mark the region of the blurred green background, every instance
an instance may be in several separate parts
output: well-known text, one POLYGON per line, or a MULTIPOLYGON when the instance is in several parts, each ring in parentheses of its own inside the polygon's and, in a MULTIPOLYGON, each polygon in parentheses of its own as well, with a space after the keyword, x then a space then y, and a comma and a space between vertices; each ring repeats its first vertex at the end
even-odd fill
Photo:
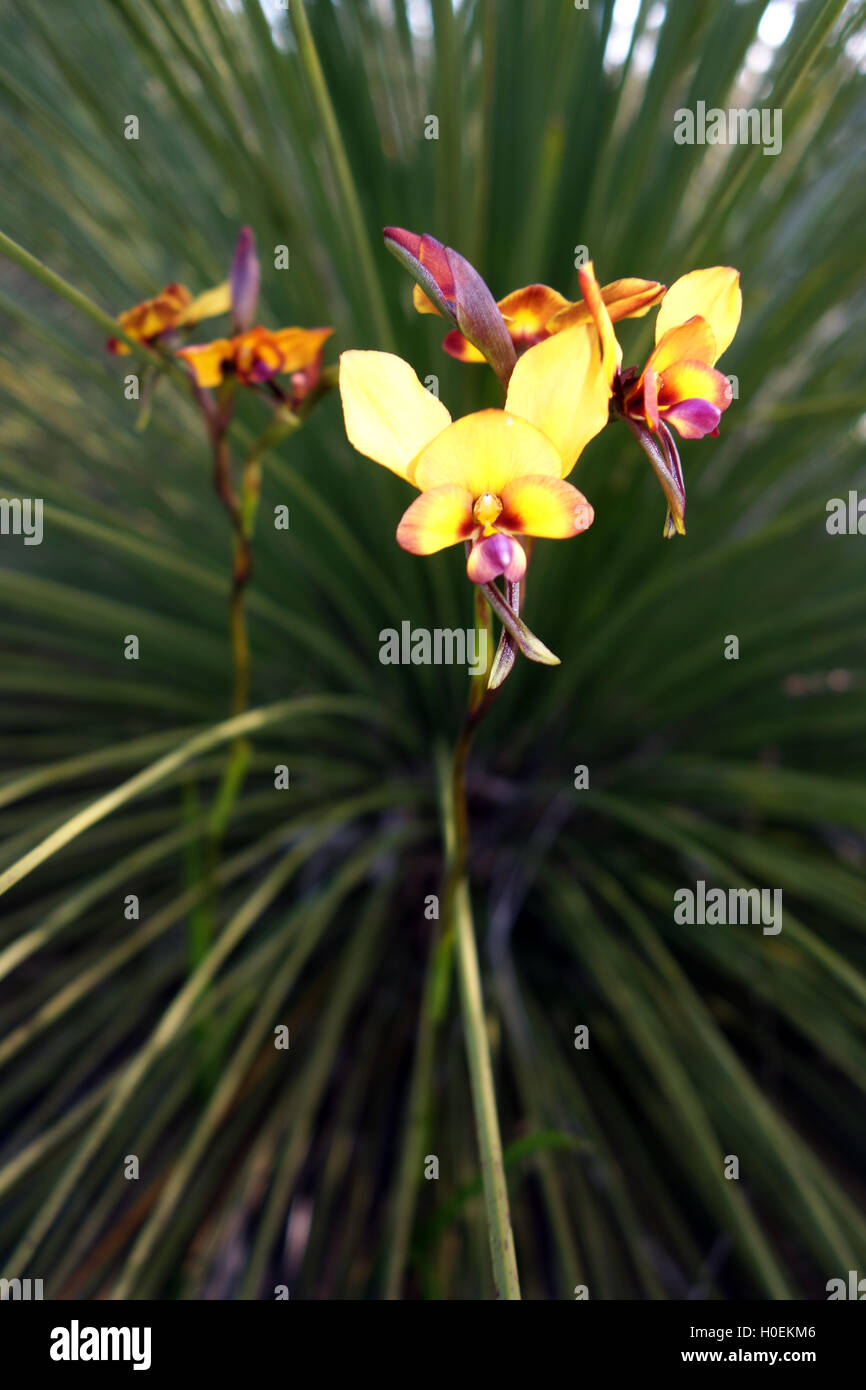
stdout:
MULTIPOLYGON (((864 538, 827 536, 826 501, 863 488, 864 7, 839 0, 589 0, 411 0, 231 0, 96 0, 63 6, 8 0, 0 14, 3 230, 111 316, 176 279, 198 292, 224 278, 239 225, 251 224, 263 256, 262 321, 336 327, 325 361, 349 346, 398 350, 457 413, 497 400, 490 373, 451 362, 440 350, 442 323, 413 314, 408 277, 381 246, 383 224, 429 232, 471 258, 497 295, 538 280, 576 298, 575 247, 588 246, 602 283, 627 274, 663 280, 717 262, 741 268, 744 319, 722 366, 739 384, 718 438, 682 446, 689 501, 686 538, 663 543, 664 501, 646 460, 621 425, 592 442, 573 477, 595 506, 595 525, 572 545, 538 544, 525 617, 563 661, 556 671, 520 663, 476 745, 470 769, 473 886, 523 1296, 615 1298, 824 1298, 826 1280, 865 1268, 863 1084, 866 1078, 864 538), (784 890, 784 931, 674 924, 673 892, 697 881, 784 890), (697 103, 782 110, 784 149, 675 145, 674 111, 697 103), (590 789, 574 790, 575 765, 589 766, 590 789), (126 115, 139 116, 140 139, 123 139, 126 115), (739 637, 739 661, 724 660, 726 636, 739 637)), ((133 359, 109 359, 97 324, 14 262, 0 259, 0 496, 44 498, 44 543, 2 536, 2 873, 56 831, 60 845, 8 890, 0 933, 0 1240, 5 1274, 44 1277, 46 1296, 199 1298, 290 1297, 488 1299, 493 1293, 456 991, 437 975, 429 1084, 409 1088, 436 924, 423 911, 442 869, 433 745, 454 738, 465 697, 465 671, 378 663, 380 628, 467 625, 472 601, 458 552, 416 560, 393 542, 409 490, 347 446, 335 394, 267 461, 252 590, 253 705, 272 708, 253 735, 254 760, 227 832, 215 925, 203 937, 201 848, 204 820, 226 756, 219 734, 122 792, 88 830, 72 836, 78 812, 228 716, 231 682, 226 616, 230 545, 198 416, 182 389, 163 379, 144 432, 122 386, 133 359), (439 1160, 438 1182, 400 1164, 408 1127, 439 1160), (291 507, 288 534, 268 521, 277 504, 291 507), (273 790, 274 765, 291 767, 290 791, 273 790), (140 637, 140 661, 122 659, 128 633, 140 637)), ((626 364, 644 361, 653 317, 622 326, 626 364)), ((255 401, 244 403, 242 425, 264 425, 255 401)))

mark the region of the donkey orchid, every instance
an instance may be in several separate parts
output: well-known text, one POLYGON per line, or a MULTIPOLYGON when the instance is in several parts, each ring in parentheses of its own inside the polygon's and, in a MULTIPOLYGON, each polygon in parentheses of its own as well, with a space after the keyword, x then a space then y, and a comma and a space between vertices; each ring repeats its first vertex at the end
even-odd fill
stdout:
POLYGON ((305 329, 293 327, 275 331, 256 326, 238 335, 180 349, 176 355, 185 361, 192 373, 198 388, 217 387, 225 377, 232 375, 242 384, 256 386, 270 382, 278 374, 292 374, 293 396, 305 396, 317 381, 320 369, 323 344, 334 330, 330 328, 305 329))
POLYGON ((655 347, 640 375, 636 368, 622 369, 622 356, 608 309, 590 263, 580 272, 581 288, 598 333, 604 372, 613 393, 613 414, 625 420, 651 460, 668 502, 665 536, 685 532, 685 489, 678 452, 671 433, 671 426, 686 440, 717 434, 720 418, 733 399, 729 381, 714 365, 734 338, 740 317, 742 300, 738 271, 727 266, 692 271, 677 280, 664 295, 655 324, 655 347))
MULTIPOLYGON (((193 327, 202 320, 226 313, 230 309, 231 298, 229 285, 227 281, 195 298, 184 285, 177 283, 168 284, 155 296, 136 305, 118 316, 117 323, 129 338, 148 346, 176 330, 193 327)), ((126 355, 132 350, 122 339, 110 338, 105 346, 116 355, 126 355)))
POLYGON ((341 355, 339 379, 347 436, 357 450, 413 484, 421 494, 406 510, 397 529, 397 543, 415 555, 431 554, 462 541, 469 543, 467 574, 475 584, 487 584, 500 575, 513 584, 524 576, 527 554, 517 537, 568 538, 588 529, 594 512, 582 493, 565 481, 583 448, 607 424, 610 391, 592 329, 578 324, 537 345, 522 356, 512 371, 504 409, 486 409, 453 421, 444 403, 425 389, 408 363, 389 353, 352 350, 341 355))
POLYGON ((260 267, 252 228, 243 226, 237 239, 228 283, 231 312, 231 336, 179 349, 176 355, 186 363, 199 390, 217 387, 227 378, 251 387, 268 385, 273 393, 293 411, 313 391, 320 379, 323 344, 334 330, 330 328, 307 329, 292 327, 274 331, 253 324, 260 288, 260 267), (291 393, 287 398, 272 379, 281 374, 291 374, 291 393))

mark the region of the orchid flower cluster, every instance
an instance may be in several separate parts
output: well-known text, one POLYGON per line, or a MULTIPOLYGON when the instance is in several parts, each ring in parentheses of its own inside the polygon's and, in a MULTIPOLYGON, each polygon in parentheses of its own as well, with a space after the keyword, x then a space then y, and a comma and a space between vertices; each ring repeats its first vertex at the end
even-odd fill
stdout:
MULTIPOLYGON (((254 324, 260 285, 260 269, 252 229, 243 226, 236 245, 229 279, 194 298, 185 285, 170 283, 155 296, 118 315, 118 324, 126 337, 165 354, 174 355, 184 363, 197 390, 208 390, 230 381, 252 388, 265 388, 271 403, 297 411, 320 381, 323 345, 334 329, 293 327, 273 330, 254 324), (188 333, 205 320, 231 313, 231 336, 187 346, 188 333), (290 389, 284 389, 276 377, 290 375, 290 389)), ((131 351, 124 339, 110 338, 106 347, 117 355, 131 351)))
MULTIPOLYGON (((481 587, 515 643, 533 660, 556 661, 519 620, 520 592, 534 538, 565 539, 584 533, 595 517, 590 502, 568 479, 586 445, 613 420, 623 420, 647 454, 668 501, 664 535, 685 532, 685 485, 672 429, 688 440, 715 433, 732 397, 730 383, 714 366, 734 337, 742 310, 738 271, 726 266, 692 271, 668 288, 659 282, 628 277, 599 287, 591 261, 578 272, 582 298, 572 303, 547 285, 535 284, 516 290, 497 303, 482 278, 466 259, 431 236, 386 227, 385 243, 416 279, 412 297, 418 312, 440 315, 452 324, 442 347, 459 362, 488 362, 506 392, 502 409, 484 409, 454 421, 443 403, 423 386, 411 366, 399 357, 379 351, 348 351, 341 354, 339 379, 347 436, 358 451, 392 471, 419 490, 397 527, 397 542, 409 552, 424 556, 461 542, 467 547, 467 577, 481 587), (614 323, 644 315, 656 306, 655 346, 643 370, 624 366, 614 323), (506 582, 506 599, 493 582, 500 577, 506 582)), ((502 668, 491 673, 491 685, 502 681, 502 668)))
POLYGON ((255 323, 262 274, 251 228, 243 226, 238 237, 228 280, 196 297, 181 283, 168 284, 160 293, 119 315, 117 322, 125 337, 110 338, 106 347, 116 355, 130 352, 126 339, 142 344, 167 362, 182 364, 201 414, 214 458, 214 488, 229 516, 233 535, 232 581, 229 619, 235 670, 233 711, 238 714, 246 707, 249 683, 249 654, 243 608, 244 591, 252 573, 252 538, 261 484, 261 456, 300 425, 318 400, 336 381, 335 369, 323 369, 323 348, 333 329, 292 327, 273 330, 255 323), (272 412, 270 423, 248 451, 236 482, 228 438, 240 388, 267 404, 272 412), (204 320, 230 314, 230 335, 199 343, 189 343, 190 334, 204 320))
MULTIPOLYGON (((463 542, 467 574, 503 624, 503 641, 487 681, 495 689, 511 668, 517 647, 533 660, 555 665, 558 661, 520 619, 522 588, 535 539, 571 539, 593 523, 593 506, 569 478, 585 447, 612 421, 623 420, 645 453, 661 484, 667 506, 663 535, 685 534, 686 493, 675 434, 690 440, 718 434, 721 417, 732 401, 731 385, 715 365, 734 338, 742 310, 738 271, 722 266, 690 271, 668 287, 655 280, 623 278, 600 287, 591 260, 579 270, 580 299, 573 302, 546 284, 531 284, 496 301, 479 273, 462 255, 430 236, 388 226, 384 243, 412 274, 414 307, 421 313, 442 316, 450 325, 442 348, 461 363, 489 363, 504 391, 503 407, 477 411, 456 420, 402 358, 383 351, 349 350, 340 356, 339 379, 346 433, 357 450, 402 478, 419 492, 397 525, 396 541, 408 552, 425 556, 463 542), (625 366, 614 324, 657 308, 654 348, 643 368, 625 366)), ((261 275, 252 231, 241 229, 228 281, 194 297, 183 284, 170 283, 159 294, 118 316, 124 336, 184 364, 214 449, 216 489, 236 528, 235 590, 249 578, 251 527, 258 495, 260 455, 298 425, 335 379, 334 369, 322 370, 323 347, 333 329, 292 327, 272 330, 254 323, 261 275), (271 406, 274 419, 246 459, 237 497, 226 443, 239 387, 252 392, 271 406), (231 313, 230 335, 192 344, 188 336, 203 320, 231 313)), ((107 347, 116 354, 130 351, 123 338, 112 338, 107 347)))

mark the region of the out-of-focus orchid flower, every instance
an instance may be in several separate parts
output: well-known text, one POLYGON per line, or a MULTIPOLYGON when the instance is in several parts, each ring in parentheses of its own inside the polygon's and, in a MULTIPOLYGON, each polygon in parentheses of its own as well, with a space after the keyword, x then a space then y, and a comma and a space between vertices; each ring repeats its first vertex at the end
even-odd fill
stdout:
POLYGON ((568 538, 587 530, 594 513, 583 494, 565 480, 586 443, 607 423, 610 392, 592 329, 579 324, 535 346, 521 357, 512 373, 504 409, 483 410, 454 421, 444 405, 424 388, 408 363, 389 353, 349 351, 340 358, 340 385, 347 438, 361 452, 414 485, 421 494, 406 511, 396 532, 399 545, 417 555, 431 554, 458 542, 469 542, 467 574, 474 583, 487 585, 500 574, 513 584, 524 574, 528 557, 518 537, 568 538))
POLYGON ((204 389, 218 386, 226 377, 233 376, 244 385, 257 386, 269 383, 279 374, 292 374, 292 400, 298 402, 315 386, 320 372, 323 344, 334 330, 330 328, 307 329, 294 327, 274 331, 257 326, 232 338, 224 338, 178 350, 177 354, 190 368, 197 386, 204 389))
POLYGON ((625 420, 646 453, 658 477, 668 503, 664 536, 685 532, 685 489, 680 460, 671 429, 687 440, 717 433, 722 413, 731 404, 732 394, 728 380, 714 365, 733 339, 740 319, 742 300, 738 271, 726 266, 693 271, 678 279, 663 296, 655 328, 655 347, 642 372, 622 368, 622 355, 604 299, 590 263, 580 271, 581 288, 598 333, 604 371, 612 391, 613 415, 625 420))
MULTIPOLYGON (((147 346, 157 343, 162 337, 182 328, 190 328, 204 320, 228 312, 231 302, 229 285, 227 281, 195 298, 183 284, 170 283, 155 296, 136 305, 118 316, 117 323, 129 337, 147 346)), ((116 355, 126 355, 132 350, 122 339, 110 338, 105 346, 116 355)))

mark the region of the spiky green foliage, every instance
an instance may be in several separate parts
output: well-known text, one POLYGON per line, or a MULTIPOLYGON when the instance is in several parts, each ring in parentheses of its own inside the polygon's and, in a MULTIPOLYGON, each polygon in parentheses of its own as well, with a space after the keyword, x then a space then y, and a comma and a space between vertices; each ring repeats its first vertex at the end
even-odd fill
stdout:
MULTIPOLYGON (((84 6, 12 5, 2 19, 4 230, 110 315, 174 279, 200 290, 223 278, 239 224, 253 225, 263 254, 266 323, 334 324, 336 347, 398 348, 456 412, 496 400, 490 376, 441 355, 437 321, 412 314, 407 278, 380 246, 384 223, 429 231, 473 259, 497 295, 538 279, 576 296, 575 246, 588 245, 602 281, 629 274, 670 280, 695 265, 736 264, 746 292, 742 328, 723 365, 740 386, 719 438, 685 447, 688 537, 662 542, 663 500, 646 461, 621 425, 592 442, 574 477, 597 510, 584 538, 536 547, 525 616, 564 662, 557 670, 518 666, 471 759, 472 876, 521 1277, 526 1297, 639 1297, 823 1295, 826 1279, 866 1265, 862 1113, 866 1052, 863 538, 827 536, 825 502, 862 484, 863 88, 851 43, 863 14, 840 0, 804 0, 765 74, 746 67, 765 1, 645 0, 624 48, 611 1, 486 0, 420 5, 294 0, 288 14, 254 0, 102 1, 84 6), (782 109, 784 151, 675 145, 674 110, 698 102, 782 109), (675 924, 672 894, 697 881, 784 890, 784 930, 675 924), (140 140, 123 140, 126 115, 139 116, 140 140), (289 246, 290 271, 272 268, 277 245, 289 246), (589 766, 589 790, 573 789, 575 765, 589 766), (725 1179, 725 1155, 739 1156, 740 1181, 725 1179), (423 138, 427 115, 439 115, 439 140, 423 138)), ((163 379, 144 432, 94 321, 8 260, 0 282, 1 495, 45 498, 44 544, 2 537, 3 870, 13 868, 2 926, 0 1241, 9 1273, 45 1277, 46 1296, 271 1297, 276 1283, 308 1298, 489 1297, 492 1289, 464 1056, 445 937, 423 912, 442 866, 433 745, 453 740, 466 690, 460 670, 378 664, 380 628, 467 625, 472 602, 457 554, 415 560, 392 539, 407 489, 347 447, 333 396, 267 463, 249 609, 253 650, 252 765, 225 836, 216 913, 210 914, 201 862, 204 821, 229 747, 228 538, 198 417, 182 389, 163 379), (438 1155, 439 1182, 425 1182, 417 1158, 438 1155), (275 505, 291 507, 288 534, 268 524, 275 505), (290 766, 291 790, 273 790, 274 765, 290 766), (138 663, 122 658, 130 633, 141 639, 138 663), (124 1178, 126 1155, 139 1157, 139 1181, 124 1178)), ((647 322, 625 326, 626 362, 644 360, 647 322)))

